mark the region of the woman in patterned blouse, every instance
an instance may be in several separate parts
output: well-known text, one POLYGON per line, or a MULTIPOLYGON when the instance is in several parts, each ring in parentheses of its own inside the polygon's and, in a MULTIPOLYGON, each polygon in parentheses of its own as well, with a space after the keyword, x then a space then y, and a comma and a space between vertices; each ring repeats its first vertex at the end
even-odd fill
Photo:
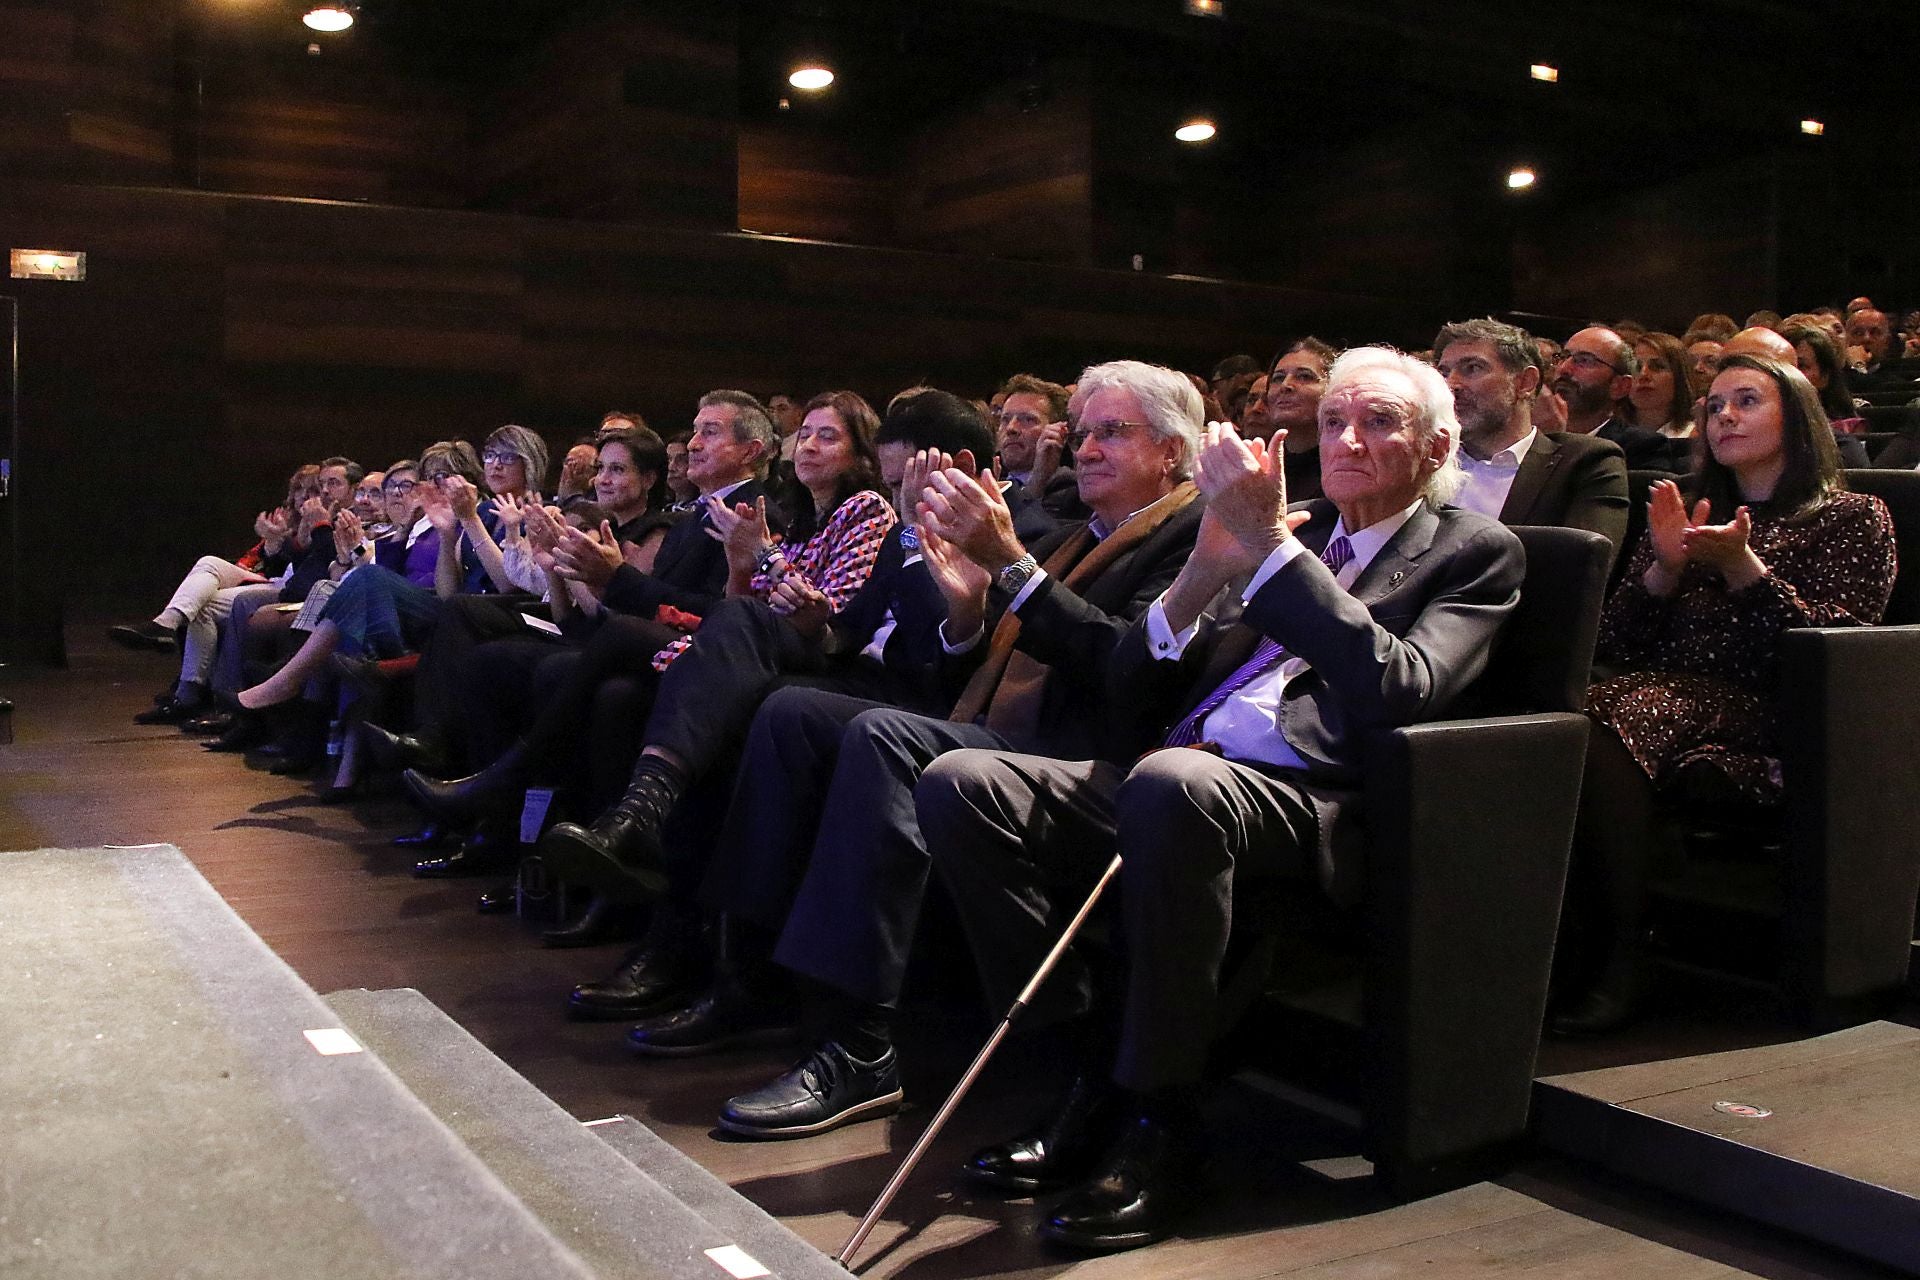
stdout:
POLYGON ((1598 948, 1596 984, 1552 1023, 1562 1034, 1593 1034, 1628 1021, 1639 985, 1641 928, 1648 873, 1658 834, 1655 797, 1777 805, 1783 790, 1776 745, 1779 636, 1792 627, 1869 625, 1880 621, 1897 570, 1892 519, 1879 499, 1845 491, 1832 432, 1815 389, 1797 369, 1766 358, 1736 356, 1724 362, 1707 395, 1706 453, 1684 486, 1658 481, 1650 494, 1647 529, 1602 617, 1598 653, 1601 678, 1588 692, 1588 714, 1596 721, 1588 753, 1567 911, 1598 948))

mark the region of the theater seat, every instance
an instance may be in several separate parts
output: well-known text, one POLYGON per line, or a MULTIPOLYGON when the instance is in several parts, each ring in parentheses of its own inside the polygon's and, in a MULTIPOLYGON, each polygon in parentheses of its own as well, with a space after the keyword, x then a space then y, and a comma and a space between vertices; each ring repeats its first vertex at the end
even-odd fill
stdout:
POLYGON ((1368 893, 1358 920, 1322 921, 1309 958, 1299 935, 1262 938, 1244 964, 1271 965, 1271 976, 1245 1040, 1275 1073, 1320 1072, 1304 1085, 1358 1106, 1376 1172, 1394 1194, 1411 1198, 1475 1180, 1497 1166, 1525 1131, 1589 726, 1582 712, 1612 548, 1599 534, 1562 528, 1518 527, 1529 558, 1522 598, 1470 699, 1482 716, 1416 725, 1379 734, 1367 744, 1368 893), (1306 1045, 1330 1045, 1331 1054, 1302 1054, 1306 1045))
MULTIPOLYGON (((1920 880, 1920 753, 1914 749, 1915 726, 1920 724, 1920 473, 1876 469, 1846 472, 1849 488, 1881 497, 1894 519, 1901 571, 1881 627, 1813 628, 1790 631, 1782 640, 1781 756, 1786 798, 1783 810, 1751 809, 1675 815, 1683 828, 1685 857, 1657 876, 1652 889, 1674 943, 1701 935, 1699 911, 1711 908, 1758 924, 1763 939, 1748 952, 1761 963, 1738 974, 1774 985, 1794 1019, 1818 1031, 1849 1025, 1880 1013, 1906 983, 1920 880)), ((1662 943, 1661 912, 1655 911, 1655 943, 1662 943)), ((1702 956, 1684 954, 1686 964, 1703 964, 1702 956)))

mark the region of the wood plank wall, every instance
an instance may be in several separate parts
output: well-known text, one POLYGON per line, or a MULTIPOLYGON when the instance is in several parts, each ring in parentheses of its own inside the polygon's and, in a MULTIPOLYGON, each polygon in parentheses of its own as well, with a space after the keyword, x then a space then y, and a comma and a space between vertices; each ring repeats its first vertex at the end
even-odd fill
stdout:
POLYGON ((81 285, 13 282, 23 310, 24 404, 19 489, 47 550, 33 560, 74 597, 163 595, 198 554, 241 551, 252 514, 275 494, 294 463, 340 451, 377 465, 447 435, 475 437, 508 420, 536 427, 556 446, 592 427, 607 406, 636 406, 659 426, 689 421, 698 393, 716 386, 813 390, 849 385, 878 401, 922 379, 978 396, 1022 368, 1065 380, 1090 361, 1133 355, 1200 370, 1231 350, 1263 351, 1308 328, 1341 339, 1400 338, 1432 324, 1409 305, 1372 298, 760 237, 497 215, 50 183, 0 183, 0 240, 79 247, 89 253, 89 279, 81 285), (115 519, 92 520, 99 494, 115 519))

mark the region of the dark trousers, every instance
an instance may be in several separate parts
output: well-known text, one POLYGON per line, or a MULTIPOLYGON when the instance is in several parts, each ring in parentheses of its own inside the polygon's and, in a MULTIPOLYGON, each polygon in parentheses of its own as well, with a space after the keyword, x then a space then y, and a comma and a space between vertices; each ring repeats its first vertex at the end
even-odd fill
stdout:
POLYGON ((525 612, 548 618, 548 608, 532 596, 461 595, 447 599, 422 649, 414 687, 415 722, 439 732, 453 750, 464 752, 467 744, 463 718, 459 714, 462 689, 474 651, 483 644, 502 639, 521 639, 559 646, 563 641, 527 626, 521 618, 525 612))
MULTIPOLYGON (((1176 749, 1152 753, 1126 773, 1110 765, 971 749, 947 755, 931 766, 917 787, 917 812, 940 877, 951 893, 974 954, 991 1008, 1009 1007, 1116 852, 1121 858, 1119 916, 1126 971, 1114 1080, 1141 1092, 1199 1082, 1216 1027, 1220 971, 1232 925, 1238 880, 1243 899, 1250 884, 1270 878, 1311 879, 1319 824, 1311 804, 1294 782, 1201 751, 1176 749)), ((1077 975, 1068 972, 1068 989, 1047 996, 1056 1010, 1071 999, 1077 975)))
POLYGON ((739 786, 711 866, 704 895, 709 904, 780 933, 774 957, 780 964, 869 1003, 892 1006, 899 995, 927 881, 928 852, 914 808, 913 789, 926 767, 945 753, 969 747, 1003 750, 1008 745, 994 732, 820 689, 784 688, 768 697, 749 729, 739 786))

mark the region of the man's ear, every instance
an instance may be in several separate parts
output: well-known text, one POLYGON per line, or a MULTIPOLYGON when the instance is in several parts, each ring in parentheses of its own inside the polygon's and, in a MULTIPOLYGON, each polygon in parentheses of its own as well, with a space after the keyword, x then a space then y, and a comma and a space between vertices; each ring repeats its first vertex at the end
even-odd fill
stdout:
POLYGON ((954 466, 969 476, 977 476, 979 472, 979 465, 971 450, 963 448, 954 457, 954 466))
POLYGON ((1612 400, 1616 403, 1625 400, 1630 396, 1633 384, 1632 376, 1624 374, 1617 374, 1610 380, 1610 391, 1612 400))
POLYGON ((1523 367, 1515 379, 1516 390, 1521 397, 1531 398, 1542 383, 1542 371, 1536 366, 1530 364, 1523 367))

